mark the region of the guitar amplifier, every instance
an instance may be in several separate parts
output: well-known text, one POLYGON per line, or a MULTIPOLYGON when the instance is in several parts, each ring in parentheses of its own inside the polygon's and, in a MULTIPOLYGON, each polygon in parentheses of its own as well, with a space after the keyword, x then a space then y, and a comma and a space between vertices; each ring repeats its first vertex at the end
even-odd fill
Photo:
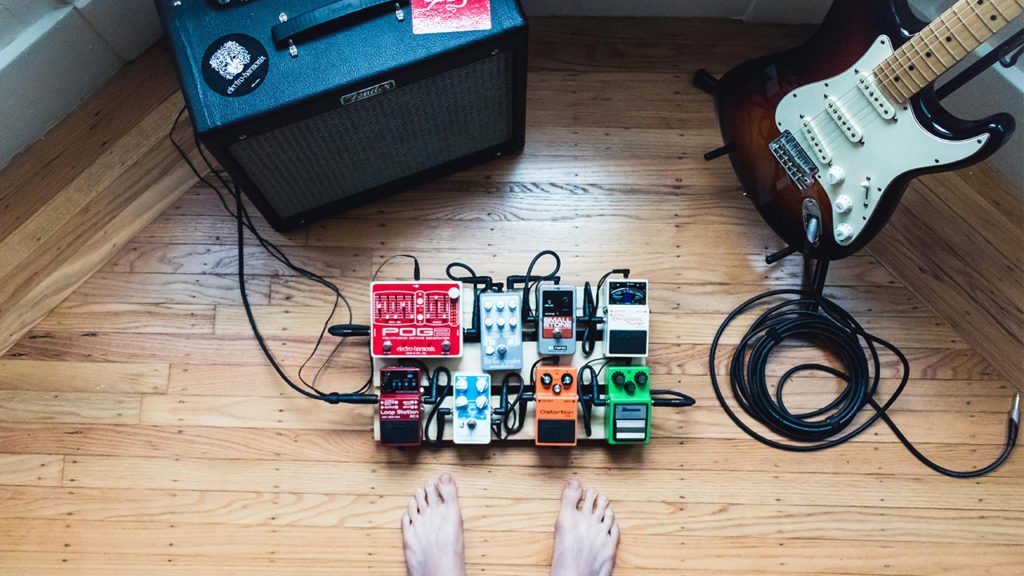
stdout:
POLYGON ((199 139, 276 230, 285 230, 495 157, 520 151, 524 143, 526 89, 527 25, 518 0, 320 0, 157 0, 159 14, 177 62, 184 97, 199 139))

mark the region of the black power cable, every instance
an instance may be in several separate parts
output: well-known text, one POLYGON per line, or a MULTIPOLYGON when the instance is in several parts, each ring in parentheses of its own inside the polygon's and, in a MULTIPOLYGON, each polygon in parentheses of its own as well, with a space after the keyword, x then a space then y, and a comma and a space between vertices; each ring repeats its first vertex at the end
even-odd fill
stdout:
POLYGON ((1019 426, 1019 393, 1010 416, 1006 443, 1002 454, 987 466, 971 471, 955 471, 936 464, 915 448, 889 416, 888 411, 903 391, 909 379, 909 364, 905 355, 894 345, 869 333, 844 309, 819 293, 785 289, 766 292, 745 302, 730 313, 716 334, 710 350, 709 369, 715 394, 730 419, 751 437, 766 445, 787 451, 808 452, 826 449, 841 445, 864 431, 880 419, 888 425, 908 451, 932 470, 953 478, 973 478, 992 472, 1007 460, 1015 445, 1019 426), (757 318, 739 343, 730 363, 730 383, 734 399, 743 411, 775 433, 796 443, 786 443, 765 437, 745 424, 729 405, 723 393, 716 374, 716 355, 722 335, 737 318, 769 300, 785 297, 781 303, 773 304, 757 318), (839 378, 847 384, 836 398, 823 408, 805 413, 793 413, 783 402, 783 390, 794 375, 808 372, 822 372, 839 378), (789 339, 813 340, 821 343, 837 355, 845 370, 814 363, 800 364, 788 370, 779 378, 773 399, 767 380, 767 365, 776 349, 789 339), (899 359, 902 366, 902 376, 899 386, 883 404, 875 399, 880 378, 879 348, 884 348, 899 359), (847 430, 866 405, 875 411, 868 419, 851 430, 847 430))
POLYGON ((238 236, 238 271, 240 292, 244 308, 255 337, 263 353, 280 378, 290 387, 305 396, 332 404, 347 403, 377 403, 377 395, 366 394, 372 379, 372 357, 370 377, 365 385, 354 393, 323 392, 316 388, 316 381, 339 347, 336 347, 321 366, 311 384, 302 376, 302 370, 317 353, 339 304, 343 303, 348 312, 348 326, 352 326, 353 313, 350 303, 335 285, 321 276, 296 265, 274 244, 261 235, 242 201, 241 191, 214 168, 197 137, 193 136, 195 145, 208 170, 214 175, 224 189, 235 201, 234 212, 220 190, 198 170, 184 150, 174 138, 174 131, 186 110, 184 106, 177 115, 168 135, 169 140, 197 178, 214 191, 226 212, 237 220, 238 236), (300 387, 291 380, 276 361, 258 329, 246 291, 244 267, 244 233, 247 229, 252 234, 268 254, 299 275, 328 289, 335 295, 333 307, 319 335, 312 352, 299 369, 299 379, 306 388, 300 387))

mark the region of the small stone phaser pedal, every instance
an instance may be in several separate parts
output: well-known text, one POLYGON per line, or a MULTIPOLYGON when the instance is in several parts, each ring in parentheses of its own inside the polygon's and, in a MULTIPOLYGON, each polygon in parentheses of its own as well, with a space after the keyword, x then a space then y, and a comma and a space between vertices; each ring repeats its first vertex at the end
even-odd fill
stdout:
POLYGON ((577 441, 578 394, 576 388, 576 371, 571 368, 537 366, 535 374, 536 387, 535 392, 535 444, 539 446, 575 446, 577 441))
POLYGON ((604 332, 604 351, 606 357, 644 357, 648 356, 650 322, 650 309, 648 305, 648 280, 608 280, 607 287, 604 332))
POLYGON ((462 329, 461 284, 454 282, 376 282, 371 284, 371 353, 374 358, 403 357, 429 358, 434 357, 461 357, 463 340, 462 329))
POLYGON ((605 426, 608 444, 647 444, 650 440, 651 412, 653 405, 650 390, 649 367, 610 367, 607 376, 607 400, 605 426))
POLYGON ((520 322, 521 308, 521 294, 517 292, 482 292, 479 296, 479 308, 481 312, 480 329, 481 347, 481 366, 484 371, 517 371, 523 369, 523 351, 522 326, 520 322))
POLYGON ((547 284, 542 284, 538 289, 538 309, 537 314, 538 324, 537 331, 538 353, 542 355, 574 355, 576 350, 576 291, 575 286, 547 284))
POLYGON ((483 374, 477 374, 455 373, 453 377, 454 381, 454 397, 453 418, 454 426, 453 441, 457 444, 489 444, 491 439, 491 380, 489 375, 483 374))
POLYGON ((380 441, 381 445, 398 446, 420 446, 422 441, 421 416, 421 369, 414 367, 387 367, 380 370, 380 392, 378 410, 380 441))

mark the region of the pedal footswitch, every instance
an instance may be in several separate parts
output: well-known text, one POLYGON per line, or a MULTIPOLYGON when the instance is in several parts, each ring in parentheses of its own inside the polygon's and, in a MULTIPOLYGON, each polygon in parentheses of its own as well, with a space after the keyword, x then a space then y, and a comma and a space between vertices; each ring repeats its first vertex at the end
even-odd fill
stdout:
POLYGON ((576 388, 576 371, 571 368, 537 366, 535 373, 535 444, 539 446, 575 446, 577 442, 578 395, 576 388))
POLYGON ((376 282, 371 284, 371 353, 374 358, 396 358, 415 357, 420 358, 461 357, 463 344, 461 303, 462 289, 460 282, 376 282))
POLYGON ((421 369, 416 367, 387 367, 380 370, 380 392, 378 406, 380 441, 381 445, 396 446, 420 446, 422 441, 421 414, 421 369))
POLYGON ((483 374, 474 374, 456 373, 453 377, 454 383, 454 397, 453 418, 454 426, 453 441, 457 444, 489 444, 491 439, 491 379, 489 375, 483 374))
POLYGON ((648 280, 609 280, 607 286, 604 332, 603 336, 605 356, 612 357, 644 357, 648 355, 650 323, 650 311, 648 303, 648 280))
POLYGON ((567 285, 541 284, 538 289, 538 305, 539 309, 537 313, 538 324, 537 331, 538 353, 542 355, 574 355, 576 350, 576 287, 567 285))
POLYGON ((607 377, 606 437, 609 444, 647 444, 650 440, 651 412, 653 405, 650 390, 650 375, 648 367, 610 367, 607 377))
POLYGON ((517 292, 482 292, 479 296, 479 308, 481 312, 480 329, 481 347, 481 366, 484 371, 517 371, 523 369, 523 347, 521 317, 521 294, 517 292))

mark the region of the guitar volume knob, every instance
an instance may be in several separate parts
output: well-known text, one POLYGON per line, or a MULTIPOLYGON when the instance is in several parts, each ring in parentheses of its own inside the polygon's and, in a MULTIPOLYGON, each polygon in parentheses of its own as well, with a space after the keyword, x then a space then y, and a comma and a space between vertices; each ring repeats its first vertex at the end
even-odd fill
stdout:
POLYGON ((838 166, 834 166, 829 169, 827 174, 829 183, 833 185, 837 186, 841 184, 845 181, 846 175, 845 171, 842 167, 838 166))
POLYGON ((841 224, 835 228, 835 237, 838 242, 844 243, 851 239, 853 235, 853 228, 848 224, 841 224))
POLYGON ((849 213, 852 209, 853 203, 852 199, 846 195, 841 195, 836 199, 835 206, 836 211, 841 214, 845 214, 849 213))

